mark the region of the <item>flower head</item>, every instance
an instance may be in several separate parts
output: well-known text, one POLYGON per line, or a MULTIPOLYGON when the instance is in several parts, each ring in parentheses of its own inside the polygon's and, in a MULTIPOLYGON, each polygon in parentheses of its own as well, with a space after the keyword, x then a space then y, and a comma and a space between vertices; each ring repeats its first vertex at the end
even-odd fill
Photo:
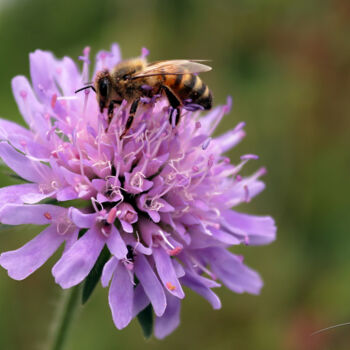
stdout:
MULTIPOLYGON (((42 265, 65 242, 64 252, 52 269, 55 280, 62 288, 69 288, 84 281, 94 267, 105 245, 111 257, 104 265, 101 280, 103 287, 109 286, 109 302, 116 327, 121 329, 150 304, 156 316, 155 335, 162 339, 179 325, 180 302, 185 295, 183 286, 190 288, 208 300, 215 309, 221 308, 220 300, 212 290, 221 282, 235 292, 259 293, 262 283, 259 275, 244 264, 241 257, 228 251, 228 247, 241 244, 253 245, 270 243, 275 237, 274 219, 243 214, 230 208, 248 201, 264 189, 264 185, 258 178, 266 172, 263 168, 247 178, 239 175, 241 169, 254 155, 244 155, 236 165, 222 154, 242 140, 245 135, 242 124, 218 137, 211 136, 221 119, 230 109, 230 102, 204 115, 199 111, 183 110, 180 124, 174 128, 169 121, 169 109, 167 101, 161 97, 143 101, 131 129, 121 138, 128 115, 129 104, 125 101, 115 108, 112 120, 100 113, 96 99, 89 90, 74 94, 88 79, 89 63, 89 49, 85 49, 82 57, 83 65, 82 74, 70 58, 56 59, 51 53, 38 50, 30 55, 31 84, 24 76, 16 76, 12 82, 13 91, 20 111, 29 127, 24 128, 10 121, 0 120, 0 155, 3 161, 27 183, 5 187, 0 190, 0 222, 10 225, 29 224, 46 225, 43 231, 21 248, 0 254, 0 263, 12 278, 19 280, 24 279, 42 265)), ((113 67, 120 59, 119 46, 113 45, 110 52, 97 53, 95 72, 113 67)))

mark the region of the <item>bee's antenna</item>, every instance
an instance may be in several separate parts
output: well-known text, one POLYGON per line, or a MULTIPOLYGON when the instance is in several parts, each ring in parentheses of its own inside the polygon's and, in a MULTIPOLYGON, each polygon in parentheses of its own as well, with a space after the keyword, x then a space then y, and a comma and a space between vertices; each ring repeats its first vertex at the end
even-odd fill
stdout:
POLYGON ((85 86, 75 91, 75 93, 77 93, 83 90, 85 90, 91 88, 96 94, 96 90, 93 85, 87 85, 89 86, 85 86))

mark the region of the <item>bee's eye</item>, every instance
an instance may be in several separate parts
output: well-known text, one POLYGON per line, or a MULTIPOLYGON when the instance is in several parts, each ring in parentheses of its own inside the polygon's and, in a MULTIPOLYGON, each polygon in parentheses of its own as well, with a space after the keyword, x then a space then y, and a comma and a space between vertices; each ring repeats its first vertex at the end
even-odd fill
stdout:
POLYGON ((100 96, 106 97, 108 96, 108 92, 110 83, 108 79, 104 78, 100 80, 99 85, 99 93, 102 95, 100 96))

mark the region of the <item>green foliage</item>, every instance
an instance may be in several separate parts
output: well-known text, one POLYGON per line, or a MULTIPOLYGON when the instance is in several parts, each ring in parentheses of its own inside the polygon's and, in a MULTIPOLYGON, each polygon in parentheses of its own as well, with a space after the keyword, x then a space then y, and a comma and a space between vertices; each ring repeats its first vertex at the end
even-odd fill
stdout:
POLYGON ((153 330, 153 309, 150 303, 148 306, 137 315, 137 318, 142 329, 144 335, 146 339, 150 338, 152 334, 153 330))

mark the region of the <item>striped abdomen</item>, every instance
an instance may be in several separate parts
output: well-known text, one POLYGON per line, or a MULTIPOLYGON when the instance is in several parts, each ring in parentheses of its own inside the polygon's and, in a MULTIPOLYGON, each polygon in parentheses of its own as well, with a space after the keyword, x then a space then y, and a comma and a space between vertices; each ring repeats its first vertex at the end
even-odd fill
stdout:
POLYGON ((184 104, 197 104, 201 106, 205 109, 210 109, 212 106, 212 96, 210 91, 207 85, 201 80, 199 76, 191 74, 182 74, 178 75, 166 75, 165 78, 164 84, 173 90, 182 102, 184 104))

